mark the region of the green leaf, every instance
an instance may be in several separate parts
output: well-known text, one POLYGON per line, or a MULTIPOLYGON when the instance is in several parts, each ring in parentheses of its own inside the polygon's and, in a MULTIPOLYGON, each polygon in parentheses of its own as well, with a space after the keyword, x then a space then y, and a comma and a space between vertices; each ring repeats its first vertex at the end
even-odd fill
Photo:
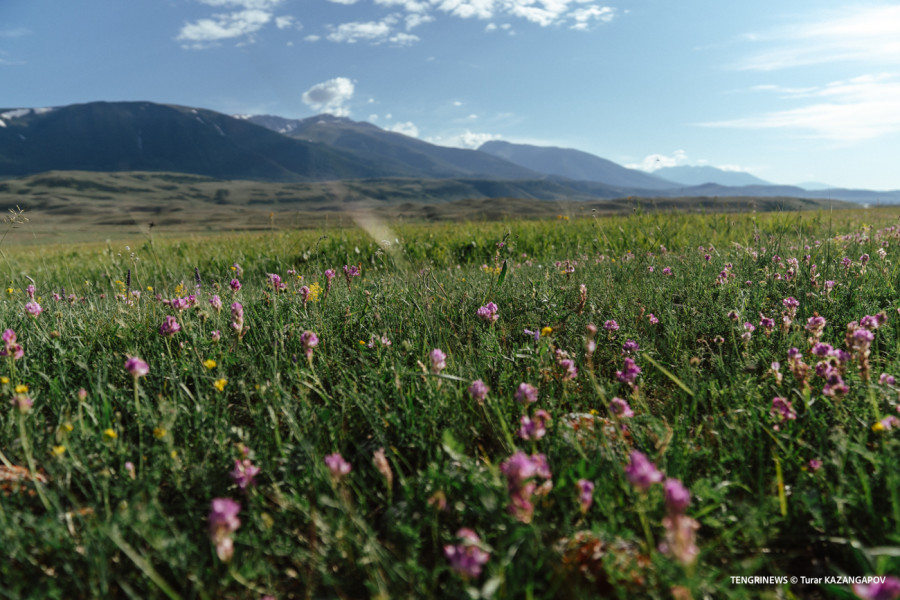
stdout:
POLYGON ((508 269, 508 265, 505 259, 502 266, 501 272, 498 278, 497 285, 499 288, 503 283, 507 275, 508 269))

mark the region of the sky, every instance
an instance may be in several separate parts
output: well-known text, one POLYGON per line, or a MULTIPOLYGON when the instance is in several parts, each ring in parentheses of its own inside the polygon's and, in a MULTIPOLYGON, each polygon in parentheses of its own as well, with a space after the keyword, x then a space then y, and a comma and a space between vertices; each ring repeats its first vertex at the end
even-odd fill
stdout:
POLYGON ((745 171, 777 184, 820 182, 834 186, 886 190, 900 187, 900 3, 815 0, 733 2, 701 0, 363 0, 0 0, 0 108, 51 107, 85 102, 140 100, 206 108, 229 114, 269 114, 301 119, 325 112, 364 121, 441 145, 473 148, 490 139, 580 149, 627 166, 651 171, 664 166, 701 165, 745 171))

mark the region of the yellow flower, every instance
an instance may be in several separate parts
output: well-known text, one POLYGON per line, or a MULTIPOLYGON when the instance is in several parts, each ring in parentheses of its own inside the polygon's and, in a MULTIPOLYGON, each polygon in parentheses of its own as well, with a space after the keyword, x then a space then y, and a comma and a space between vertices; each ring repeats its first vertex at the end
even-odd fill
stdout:
POLYGON ((363 340, 359 340, 359 344, 364 345, 366 342, 363 340))
POLYGON ((541 336, 544 337, 549 336, 553 331, 552 327, 546 326, 541 329, 541 336))
POLYGON ((216 389, 221 392, 223 391, 227 383, 227 380, 223 378, 219 378, 221 379, 216 380, 213 384, 216 389))
POLYGON ((214 369, 217 365, 216 361, 211 359, 207 359, 202 363, 206 368, 210 370, 214 369))
POLYGON ((62 445, 56 445, 58 446, 53 446, 51 450, 54 456, 59 456, 66 452, 66 447, 62 445))
POLYGON ((105 436, 111 439, 117 439, 118 436, 115 430, 111 428, 107 428, 103 433, 105 436))
POLYGON ((161 427, 157 427, 153 429, 153 434, 157 439, 161 439, 166 436, 167 431, 163 428, 161 427))
POLYGON ((179 283, 176 287, 174 291, 175 295, 181 295, 184 291, 184 285, 183 283, 179 283))
POLYGON ((7 293, 9 294, 13 294, 14 292, 13 288, 9 287, 7 289, 7 293))
POLYGON ((28 392, 28 386, 23 384, 19 384, 15 386, 15 393, 19 394, 23 394, 28 392))
POLYGON ((176 450, 172 450, 170 454, 170 455, 172 459, 176 459, 178 455, 178 454, 176 450))
POLYGON ((62 425, 60 428, 66 432, 70 432, 73 431, 73 426, 72 424, 67 422, 62 425))
POLYGON ((152 286, 147 286, 146 290, 149 292, 153 292, 154 291, 152 286))
POLYGON ((322 292, 322 288, 318 282, 314 282, 313 284, 309 286, 309 291, 308 300, 311 302, 317 302, 322 292))
POLYGON ((872 427, 873 432, 880 432, 886 429, 883 423, 879 421, 880 422, 876 422, 872 427))
POLYGON ((0 378, 0 384, 4 384, 5 385, 10 383, 10 379, 8 377, 4 376, 3 376, 1 377, 0 378))

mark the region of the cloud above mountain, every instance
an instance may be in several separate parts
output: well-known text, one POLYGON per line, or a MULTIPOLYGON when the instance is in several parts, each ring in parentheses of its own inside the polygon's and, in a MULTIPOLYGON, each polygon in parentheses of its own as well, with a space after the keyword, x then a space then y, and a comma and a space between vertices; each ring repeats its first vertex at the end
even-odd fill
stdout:
POLYGON ((353 96, 355 89, 354 82, 345 77, 337 77, 311 86, 302 96, 302 101, 311 108, 319 112, 329 113, 336 116, 348 116, 350 112, 346 105, 353 96))

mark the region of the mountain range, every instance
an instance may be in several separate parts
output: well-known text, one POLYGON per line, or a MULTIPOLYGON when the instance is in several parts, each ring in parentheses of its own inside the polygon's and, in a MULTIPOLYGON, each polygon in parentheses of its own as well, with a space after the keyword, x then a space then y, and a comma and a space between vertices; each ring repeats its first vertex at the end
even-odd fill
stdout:
MULTIPOLYGON (((481 197, 510 196, 537 199, 606 199, 630 196, 659 197, 697 196, 826 198, 859 202, 900 202, 900 192, 872 192, 861 190, 810 191, 794 186, 776 186, 747 174, 706 167, 676 167, 660 169, 651 175, 578 150, 491 141, 474 150, 445 147, 347 118, 324 115, 303 119, 288 119, 271 115, 231 116, 205 109, 147 102, 96 102, 43 109, 0 108, 0 178, 20 177, 51 171, 126 172, 142 171, 187 173, 225 180, 252 180, 287 183, 341 181, 372 182, 373 189, 395 189, 397 185, 377 186, 374 182, 403 179, 407 182, 441 180, 465 182, 455 188, 474 188, 481 197)), ((452 186, 420 183, 428 189, 447 189, 452 186)))

